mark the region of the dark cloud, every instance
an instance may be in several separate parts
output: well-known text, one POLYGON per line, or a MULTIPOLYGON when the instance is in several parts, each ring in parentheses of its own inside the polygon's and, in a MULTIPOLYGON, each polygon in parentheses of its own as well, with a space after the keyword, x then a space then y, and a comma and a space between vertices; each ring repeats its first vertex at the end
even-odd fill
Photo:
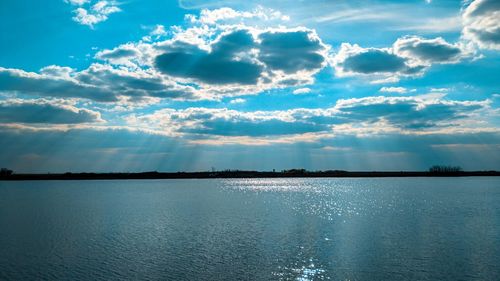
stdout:
POLYGON ((24 101, 17 100, 13 101, 6 101, 0 102, 0 123, 34 123, 57 124, 68 124, 89 123, 102 121, 99 113, 94 111, 68 106, 53 104, 46 101, 34 101, 26 100, 24 101))
POLYGON ((451 63, 457 63, 462 59, 471 56, 473 52, 465 50, 465 48, 459 44, 450 44, 440 37, 432 39, 428 39, 415 36, 407 36, 398 39, 390 48, 363 48, 357 45, 352 45, 348 43, 343 43, 339 51, 333 59, 333 63, 338 75, 354 75, 358 74, 373 75, 373 77, 378 77, 395 78, 395 80, 402 76, 414 76, 421 75, 428 68, 434 64, 451 63))
POLYGON ((76 74, 74 78, 82 83, 92 85, 101 88, 107 88, 118 96, 141 97, 145 97, 149 96, 154 97, 188 99, 194 98, 194 90, 190 87, 177 85, 173 83, 167 83, 160 77, 119 70, 104 65, 96 64, 91 66, 87 69, 76 74))
POLYGON ((179 85, 172 83, 167 83, 160 78, 146 73, 138 73, 115 69, 110 66, 98 64, 93 64, 89 68, 79 72, 73 72, 68 68, 52 66, 41 70, 41 74, 33 73, 29 73, 21 70, 0 68, 0 91, 14 92, 22 94, 35 95, 46 97, 77 98, 83 98, 101 102, 111 102, 118 101, 119 96, 132 97, 155 97, 179 99, 190 99, 195 98, 193 87, 179 85))
POLYGON ((231 56, 239 53, 248 51, 250 49, 255 47, 255 41, 252 35, 246 30, 237 30, 224 35, 217 41, 212 45, 212 54, 224 56, 224 55, 231 56))
POLYGON ((157 69, 166 74, 177 77, 194 79, 207 84, 256 84, 264 68, 256 63, 248 60, 238 59, 238 54, 242 52, 249 52, 253 44, 253 37, 248 31, 240 30, 223 36, 212 45, 212 51, 208 52, 200 49, 194 46, 189 46, 185 48, 175 48, 155 58, 155 65, 157 69))
POLYGON ((259 38, 261 41, 260 45, 259 60, 266 64, 270 68, 274 70, 281 70, 287 73, 293 73, 304 70, 309 71, 322 68, 325 58, 320 52, 325 50, 325 49, 318 37, 314 35, 311 31, 296 31, 294 32, 267 32, 260 35, 259 38))
POLYGON ((25 94, 32 94, 44 96, 61 97, 69 97, 93 99, 93 100, 105 102, 116 101, 117 99, 113 92, 91 85, 84 85, 75 80, 41 75, 33 73, 28 73, 21 70, 0 68, 0 91, 8 91, 19 92, 25 94))
POLYGON ((192 79, 209 84, 230 84, 255 85, 261 77, 263 82, 270 83, 273 81, 266 81, 263 74, 267 71, 282 71, 288 74, 294 74, 302 71, 315 72, 323 67, 326 60, 324 52, 326 48, 311 30, 289 31, 270 31, 262 33, 258 36, 258 40, 247 30, 234 30, 222 36, 211 44, 211 51, 206 51, 185 43, 175 42, 168 46, 162 46, 167 51, 155 59, 155 67, 165 74, 177 77, 192 79), (250 50, 257 50, 258 56, 254 55, 250 50))
POLYGON ((345 70, 349 72, 364 73, 364 74, 381 73, 388 73, 405 72, 408 68, 405 63, 405 59, 389 52, 384 50, 368 49, 367 51, 361 52, 348 57, 343 61, 342 65, 345 70))
POLYGON ((459 46, 447 43, 444 39, 440 38, 430 39, 426 39, 418 37, 405 37, 397 40, 394 45, 395 52, 403 56, 419 60, 426 63, 440 63, 455 62, 465 55, 459 46))
POLYGON ((433 102, 427 103, 417 98, 391 98, 375 97, 361 99, 356 103, 338 107, 338 109, 345 118, 345 121, 350 123, 359 122, 376 122, 384 120, 395 127, 407 129, 419 129, 437 127, 442 125, 449 126, 456 120, 468 117, 473 112, 487 106, 485 102, 455 102, 445 101, 433 102))

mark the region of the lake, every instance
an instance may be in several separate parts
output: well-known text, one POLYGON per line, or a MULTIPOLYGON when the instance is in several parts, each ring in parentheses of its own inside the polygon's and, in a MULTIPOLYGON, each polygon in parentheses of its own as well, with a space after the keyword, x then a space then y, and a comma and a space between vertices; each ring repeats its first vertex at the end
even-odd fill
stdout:
POLYGON ((48 181, 0 182, 0 280, 316 280, 500 280, 500 178, 471 177, 465 178, 273 179, 144 180, 106 181, 48 181))

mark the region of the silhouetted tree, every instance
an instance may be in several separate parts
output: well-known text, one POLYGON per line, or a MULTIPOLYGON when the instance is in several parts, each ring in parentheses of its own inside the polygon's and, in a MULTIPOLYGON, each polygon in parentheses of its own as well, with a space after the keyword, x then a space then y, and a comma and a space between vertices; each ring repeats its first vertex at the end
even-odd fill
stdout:
POLYGON ((463 169, 459 166, 451 166, 439 165, 435 165, 429 168, 429 172, 434 173, 455 173, 463 171, 461 170, 463 169))
POLYGON ((8 176, 13 174, 13 171, 6 168, 1 168, 0 171, 0 176, 8 176))

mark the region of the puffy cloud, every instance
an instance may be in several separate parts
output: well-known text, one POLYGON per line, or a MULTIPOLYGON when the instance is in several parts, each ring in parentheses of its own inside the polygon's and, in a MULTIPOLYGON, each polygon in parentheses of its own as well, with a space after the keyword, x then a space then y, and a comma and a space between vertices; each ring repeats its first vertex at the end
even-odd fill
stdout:
POLYGON ((136 98, 153 97, 180 99, 192 99, 197 98, 192 87, 179 85, 171 82, 165 81, 159 76, 147 71, 130 71, 126 69, 116 69, 108 65, 92 64, 89 68, 79 72, 74 71, 70 68, 55 66, 51 66, 44 68, 38 73, 27 72, 16 69, 12 69, 0 68, 0 91, 31 95, 35 95, 45 97, 84 98, 100 102, 110 102, 117 101, 122 97, 136 98))
POLYGON ((256 84, 260 76, 263 69, 261 65, 244 58, 239 58, 237 54, 249 52, 253 46, 254 42, 252 35, 247 30, 238 30, 220 37, 217 41, 212 44, 212 49, 209 53, 192 45, 184 45, 182 49, 178 47, 156 57, 155 62, 156 68, 167 75, 184 78, 191 78, 200 82, 210 84, 256 84))
MULTIPOLYGON (((43 68, 39 73, 30 73, 22 70, 0 68, 0 91, 42 96, 86 98, 97 101, 106 102, 127 99, 143 99, 148 97, 182 99, 217 99, 242 95, 255 94, 271 89, 302 86, 312 83, 316 74, 327 65, 329 46, 324 44, 314 30, 302 27, 292 28, 283 27, 273 28, 253 26, 227 21, 235 13, 246 19, 285 20, 279 13, 265 13, 263 7, 251 12, 242 12, 224 9, 216 11, 203 11, 199 17, 188 17, 192 24, 186 28, 174 27, 170 30, 171 38, 158 41, 161 37, 150 37, 146 40, 124 44, 111 49, 98 51, 94 58, 104 62, 91 64, 87 69, 79 70, 54 65, 43 68)), ((95 9, 103 9, 114 2, 100 3, 95 9)), ((82 6, 89 5, 94 2, 72 2, 72 4, 82 6)), ((164 28, 159 28, 161 35, 165 35, 164 28)))
POLYGON ((465 8, 462 14, 462 19, 464 27, 462 32, 464 37, 469 40, 470 40, 480 47, 489 49, 500 50, 500 2, 497 0, 474 0, 465 8))
POLYGON ((427 100, 425 97, 369 97, 357 99, 341 100, 337 103, 336 108, 341 114, 346 116, 352 122, 366 122, 370 123, 381 122, 387 122, 394 127, 405 129, 421 129, 455 125, 456 120, 468 117, 477 110, 483 109, 489 106, 490 101, 452 101, 432 98, 427 100))
POLYGON ((259 45, 259 52, 258 59, 262 62, 269 68, 273 70, 280 70, 286 73, 295 73, 301 71, 312 71, 320 69, 324 66, 326 60, 324 53, 325 47, 316 33, 310 30, 297 30, 299 31, 270 32, 266 32, 259 35, 260 44, 259 45))
POLYGON ((266 111, 242 112, 226 109, 192 108, 179 110, 169 109, 160 110, 150 114, 128 116, 127 121, 132 126, 157 130, 172 135, 193 135, 243 137, 274 137, 292 135, 350 133, 373 134, 391 132, 398 132, 417 133, 464 129, 468 125, 477 127, 477 123, 470 124, 466 122, 483 110, 488 110, 491 102, 487 100, 481 101, 459 101, 445 100, 434 96, 390 97, 380 96, 354 99, 339 100, 334 107, 321 109, 295 109, 283 111, 266 111), (460 125, 456 122, 461 119, 460 125))
POLYGON ((93 28, 95 24, 102 22, 107 20, 109 15, 121 11, 118 5, 115 1, 106 1, 102 0, 96 2, 88 0, 66 0, 66 2, 79 7, 73 11, 75 15, 73 18, 74 21, 80 24, 89 26, 89 27, 93 28))
POLYGON ((132 97, 153 97, 179 99, 194 99, 195 95, 192 87, 179 85, 165 80, 160 76, 150 72, 137 70, 135 71, 130 71, 126 69, 117 69, 108 65, 94 64, 87 69, 74 74, 74 78, 81 83, 94 86, 102 89, 106 89, 117 97, 121 96, 132 97))
POLYGON ((32 100, 11 99, 9 100, 0 101, 0 123, 35 123, 58 124, 73 124, 86 123, 103 122, 100 113, 98 112, 82 108, 78 108, 70 105, 55 103, 44 99, 32 100))
POLYGON ((70 78, 72 73, 74 72, 74 69, 73 69, 69 67, 63 67, 55 65, 51 65, 46 67, 45 67, 40 70, 40 74, 42 74, 50 77, 59 78, 70 78))
POLYGON ((57 97, 66 97, 85 98, 103 102, 116 101, 116 96, 110 91, 91 85, 78 83, 78 81, 72 78, 67 79, 67 73, 52 71, 56 69, 52 67, 50 71, 50 75, 44 74, 39 74, 16 69, 8 69, 0 67, 0 91, 16 92, 26 94, 57 97), (64 73, 64 75, 54 77, 54 75, 64 73))
POLYGON ((439 37, 432 39, 427 39, 415 36, 408 36, 397 39, 390 48, 364 48, 355 44, 343 43, 340 49, 331 61, 336 70, 337 75, 344 76, 364 75, 382 82, 397 82, 401 76, 417 76, 422 75, 425 70, 434 64, 455 63, 472 55, 472 51, 460 44, 453 44, 446 42, 443 38, 439 37))
POLYGON ((129 44, 125 44, 111 50, 107 50, 99 51, 95 56, 95 58, 102 60, 107 61, 113 64, 127 64, 128 60, 128 59, 137 57, 140 53, 139 52, 133 45, 129 44))
POLYGON ((398 55, 390 48, 363 48, 358 45, 352 45, 348 43, 343 43, 339 51, 336 55, 333 60, 337 75, 341 76, 364 75, 393 76, 415 75, 420 74, 423 69, 423 66, 411 66, 408 60, 398 55))
POLYGON ((112 49, 99 51, 94 57, 119 69, 125 68, 131 72, 146 72, 171 84, 184 85, 191 85, 196 91, 198 98, 220 99, 221 97, 254 94, 271 89, 306 85, 314 82, 314 75, 327 65, 329 46, 323 43, 314 30, 302 27, 290 28, 286 27, 270 28, 271 20, 287 20, 278 13, 261 8, 249 12, 241 12, 226 8, 215 10, 203 10, 199 16, 186 16, 189 21, 186 28, 172 26, 168 33, 161 27, 158 36, 151 34, 138 42, 124 44, 112 49), (248 25, 246 21, 241 21, 237 19, 257 19, 266 23, 266 27, 255 25, 248 25), (167 34, 171 34, 171 38, 163 38, 167 34))
MULTIPOLYGON (((236 86, 251 86, 248 91, 258 92, 268 87, 281 87, 310 82, 312 76, 325 66, 328 46, 324 45, 313 30, 302 28, 298 29, 260 30, 244 28, 225 32, 215 40, 207 44, 208 50, 203 49, 202 46, 173 41, 161 46, 166 52, 156 57, 155 62, 156 68, 166 75, 183 78, 197 82, 202 86, 207 83, 211 89, 230 90, 236 86), (234 84, 228 87, 227 84, 234 84)), ((241 91, 241 88, 236 87, 236 91, 241 91)))
POLYGON ((433 63, 455 63, 459 61, 463 58, 469 55, 459 44, 450 44, 440 37, 432 39, 427 39, 415 36, 408 36, 406 37, 400 38, 394 43, 393 48, 395 53, 402 57, 409 58, 410 60, 414 60, 413 64, 422 65, 430 65, 433 63))

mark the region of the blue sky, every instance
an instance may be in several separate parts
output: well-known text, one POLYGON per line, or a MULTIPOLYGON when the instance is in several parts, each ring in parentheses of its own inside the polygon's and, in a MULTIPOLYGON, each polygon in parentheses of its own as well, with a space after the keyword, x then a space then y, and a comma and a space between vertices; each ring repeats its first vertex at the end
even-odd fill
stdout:
POLYGON ((500 169, 499 85, 500 61, 500 6, 498 1, 486 0, 464 1, 249 1, 231 0, 209 1, 194 0, 172 1, 148 0, 109 1, 83 0, 24 1, 3 0, 0 6, 0 165, 22 172, 107 171, 187 171, 217 169, 277 170, 290 168, 368 170, 423 170, 434 164, 459 165, 468 170, 500 169))

